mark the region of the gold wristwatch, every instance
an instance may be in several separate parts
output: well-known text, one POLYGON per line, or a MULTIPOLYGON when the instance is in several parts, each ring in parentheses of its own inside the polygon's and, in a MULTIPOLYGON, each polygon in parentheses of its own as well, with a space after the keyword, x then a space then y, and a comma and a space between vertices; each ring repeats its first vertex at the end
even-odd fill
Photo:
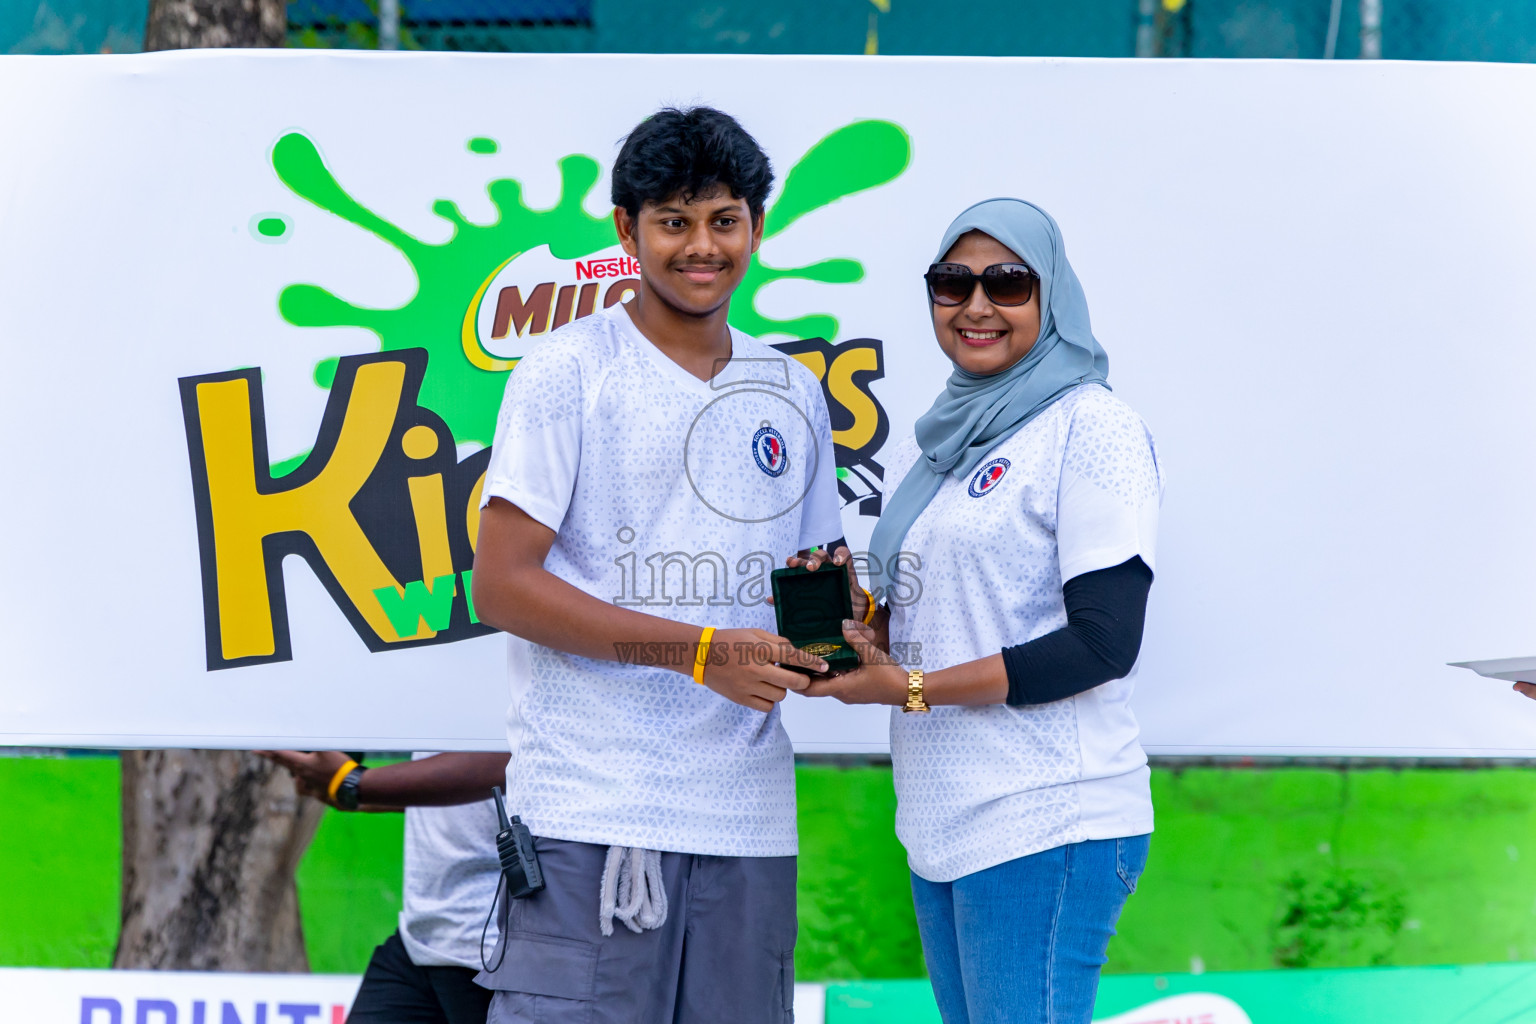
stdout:
POLYGON ((907 703, 902 708, 903 712, 929 713, 931 709, 924 699, 924 672, 919 669, 909 670, 908 677, 907 703))

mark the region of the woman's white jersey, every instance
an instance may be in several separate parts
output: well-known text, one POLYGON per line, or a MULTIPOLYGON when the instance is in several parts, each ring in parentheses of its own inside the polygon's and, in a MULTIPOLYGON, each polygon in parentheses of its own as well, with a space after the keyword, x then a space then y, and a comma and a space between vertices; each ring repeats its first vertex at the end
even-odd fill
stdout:
MULTIPOLYGON (((684 370, 639 333, 621 304, 561 327, 519 363, 510 375, 482 496, 505 499, 557 533, 544 567, 553 575, 603 601, 694 625, 775 630, 768 574, 790 554, 843 536, 829 418, 819 380, 799 362, 734 329, 731 360, 707 383, 684 370)), ((691 680, 692 649, 682 653, 684 672, 632 663, 656 652, 616 649, 616 660, 586 658, 529 643, 526 675, 514 668, 510 678, 508 804, 538 836, 584 842, 724 856, 783 856, 797 853, 792 750, 776 708, 767 714, 737 705, 691 680)))
MULTIPOLYGON (((994 449, 964 479, 949 476, 904 539, 906 590, 893 591, 890 641, 911 645, 927 672, 983 658, 1066 626, 1062 587, 1071 578, 1139 557, 1155 571, 1155 534, 1163 482, 1151 433, 1132 410, 1102 386, 1091 384, 1075 388, 994 449)), ((893 712, 891 738, 898 806, 896 827, 914 873, 941 883, 1065 843, 1145 834, 1153 829, 1148 767, 1129 702, 1134 672, 1059 702, 1035 706, 935 707, 929 715, 893 712)), ((920 453, 910 439, 892 460, 888 480, 900 481, 920 453)))

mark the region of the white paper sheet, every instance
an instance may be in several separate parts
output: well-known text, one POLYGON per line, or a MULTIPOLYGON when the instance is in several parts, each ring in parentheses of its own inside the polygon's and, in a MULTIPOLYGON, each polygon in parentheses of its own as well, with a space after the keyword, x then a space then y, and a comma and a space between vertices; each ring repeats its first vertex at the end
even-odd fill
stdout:
POLYGON ((1508 681, 1526 681, 1536 683, 1536 656, 1447 663, 1453 667, 1467 668, 1485 677, 1508 681))

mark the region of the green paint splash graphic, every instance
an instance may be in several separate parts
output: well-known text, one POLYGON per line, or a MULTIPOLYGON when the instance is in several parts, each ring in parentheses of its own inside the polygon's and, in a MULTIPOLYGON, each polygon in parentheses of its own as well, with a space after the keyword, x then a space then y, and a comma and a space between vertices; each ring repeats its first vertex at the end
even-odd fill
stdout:
MULTIPOLYGON (((910 160, 910 139, 900 127, 887 121, 866 120, 837 129, 812 147, 789 171, 778 199, 766 210, 764 244, 805 215, 855 193, 887 183, 903 173, 910 160)), ((751 335, 787 334, 796 339, 820 337, 834 343, 840 326, 834 317, 822 313, 789 320, 772 319, 756 309, 757 294, 770 283, 786 279, 801 279, 829 283, 855 283, 863 278, 863 264, 851 259, 830 259, 799 268, 776 269, 762 262, 760 250, 733 299, 730 319, 733 326, 751 335)))
MULTIPOLYGON (((611 218, 588 216, 581 204, 599 177, 598 164, 586 156, 570 156, 559 162, 562 184, 559 202, 550 210, 533 210, 523 202, 521 184, 507 179, 491 181, 486 190, 499 216, 489 224, 472 224, 452 201, 437 200, 432 211, 455 226, 452 235, 440 245, 423 242, 362 205, 344 190, 326 166, 312 141, 296 131, 280 138, 272 151, 272 165, 278 176, 295 194, 367 231, 399 250, 409 263, 418 281, 417 293, 404 305, 394 309, 361 308, 316 285, 294 284, 279 294, 279 314, 296 327, 353 326, 371 330, 380 338, 380 351, 421 347, 430 353, 419 401, 444 418, 457 442, 491 443, 506 374, 474 367, 463 355, 459 331, 464 314, 481 282, 499 265, 545 243, 557 258, 576 259, 616 244, 617 239, 611 218)), ((317 382, 332 374, 317 366, 317 382)))
MULTIPOLYGON (((582 206, 600 174, 595 160, 576 154, 560 160, 561 192, 555 207, 537 211, 524 204, 520 182, 499 178, 486 186, 498 216, 489 224, 472 224, 452 201, 438 199, 432 210, 454 226, 453 234, 439 245, 423 242, 360 203, 341 186, 308 136, 294 131, 279 138, 271 154, 272 168, 294 194, 383 240, 404 255, 419 282, 415 295, 396 309, 358 306, 315 284, 291 284, 279 294, 279 312, 287 322, 300 327, 352 326, 371 330, 379 339, 380 351, 422 347, 430 353, 419 401, 444 419, 457 442, 491 444, 506 371, 486 371, 470 363, 461 350, 460 327, 478 287, 497 268, 517 256, 546 244, 559 259, 578 259, 617 244, 611 216, 591 217, 582 206)), ((780 195, 766 213, 765 239, 778 235, 801 217, 845 197, 892 180, 908 166, 911 143, 902 128, 885 121, 861 121, 836 130, 812 147, 789 171, 780 195)), ((779 321, 756 310, 757 296, 766 285, 785 278, 847 284, 862 279, 863 265, 852 259, 830 259, 799 268, 773 268, 755 257, 732 304, 730 323, 749 334, 836 339, 838 321, 825 313, 779 321)), ((337 361, 328 358, 315 367, 316 384, 329 387, 337 361)), ((492 140, 474 139, 468 148, 474 153, 494 152, 492 140)), ((278 475, 302 462, 302 454, 273 466, 278 475)))

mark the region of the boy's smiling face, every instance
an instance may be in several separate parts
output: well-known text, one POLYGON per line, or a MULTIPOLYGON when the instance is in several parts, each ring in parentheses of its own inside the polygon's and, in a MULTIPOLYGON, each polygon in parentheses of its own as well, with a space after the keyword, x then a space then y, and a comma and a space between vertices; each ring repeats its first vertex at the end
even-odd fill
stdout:
POLYGON ((698 317, 710 316, 725 306, 742 280, 761 241, 763 226, 761 217, 754 223, 747 200, 734 197, 727 188, 721 187, 685 200, 681 195, 659 202, 646 201, 633 219, 623 207, 615 209, 615 222, 624 251, 640 262, 642 284, 678 313, 698 317))

